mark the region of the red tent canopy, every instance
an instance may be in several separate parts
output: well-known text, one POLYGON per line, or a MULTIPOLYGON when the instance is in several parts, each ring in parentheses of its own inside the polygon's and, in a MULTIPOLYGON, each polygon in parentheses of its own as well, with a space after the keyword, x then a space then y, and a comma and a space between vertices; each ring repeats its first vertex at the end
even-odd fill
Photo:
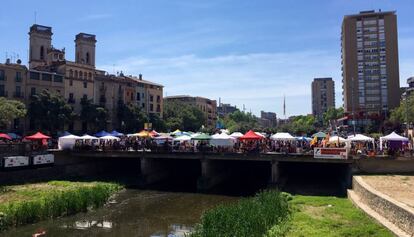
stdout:
POLYGON ((0 133, 0 138, 9 139, 7 140, 12 140, 12 139, 9 135, 4 133, 0 133))
POLYGON ((263 139, 263 137, 256 134, 253 130, 249 130, 246 134, 239 138, 241 140, 258 140, 263 139))
POLYGON ((43 134, 39 132, 38 132, 35 134, 30 136, 26 136, 25 139, 30 140, 37 140, 46 139, 50 139, 50 137, 43 134))

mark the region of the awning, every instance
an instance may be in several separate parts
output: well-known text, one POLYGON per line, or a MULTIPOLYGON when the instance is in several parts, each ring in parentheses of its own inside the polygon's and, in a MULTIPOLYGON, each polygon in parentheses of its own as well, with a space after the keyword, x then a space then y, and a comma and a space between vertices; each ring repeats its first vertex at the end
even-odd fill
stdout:
POLYGON ((39 140, 46 139, 50 139, 50 137, 41 133, 42 132, 37 132, 37 133, 30 136, 26 136, 25 139, 30 140, 39 140))
POLYGON ((239 138, 241 140, 259 140, 263 139, 263 137, 256 134, 253 130, 249 130, 246 134, 239 138))

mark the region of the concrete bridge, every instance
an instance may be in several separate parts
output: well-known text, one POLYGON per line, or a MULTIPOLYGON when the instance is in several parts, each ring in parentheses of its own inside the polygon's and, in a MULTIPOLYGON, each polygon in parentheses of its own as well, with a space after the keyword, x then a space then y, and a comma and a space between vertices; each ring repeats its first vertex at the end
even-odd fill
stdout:
POLYGON ((280 176, 284 164, 290 163, 323 164, 328 165, 326 169, 329 169, 329 165, 333 165, 342 167, 343 185, 350 188, 354 164, 354 159, 315 159, 313 155, 305 154, 289 154, 273 153, 255 154, 233 153, 211 153, 175 152, 169 153, 117 151, 95 152, 81 151, 83 152, 71 152, 72 156, 88 158, 93 157, 103 159, 108 158, 139 159, 139 172, 141 185, 149 185, 174 176, 176 171, 181 169, 181 172, 198 172, 197 189, 200 191, 207 191, 224 180, 236 173, 237 169, 248 170, 256 169, 260 172, 268 173, 268 186, 277 186, 281 184, 280 176))

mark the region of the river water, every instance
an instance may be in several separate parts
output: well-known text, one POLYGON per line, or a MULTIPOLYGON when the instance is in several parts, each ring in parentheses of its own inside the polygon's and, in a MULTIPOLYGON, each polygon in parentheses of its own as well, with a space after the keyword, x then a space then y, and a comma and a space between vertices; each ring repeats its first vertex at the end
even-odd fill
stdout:
POLYGON ((237 201, 237 197, 191 193, 151 191, 130 189, 121 192, 105 207, 71 216, 24 226, 4 232, 0 236, 20 237, 29 236, 39 230, 46 230, 46 236, 67 237, 119 236, 154 237, 159 237, 163 236, 168 237, 176 236, 183 237, 184 233, 188 233, 200 220, 203 211, 210 209, 219 204, 237 201))

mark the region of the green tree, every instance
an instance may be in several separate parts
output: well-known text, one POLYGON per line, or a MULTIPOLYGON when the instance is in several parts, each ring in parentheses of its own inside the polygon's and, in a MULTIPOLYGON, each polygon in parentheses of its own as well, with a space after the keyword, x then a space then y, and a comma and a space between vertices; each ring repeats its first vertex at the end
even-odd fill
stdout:
POLYGON ((119 125, 118 124, 119 129, 123 132, 136 132, 143 129, 144 127, 144 123, 148 122, 148 117, 142 109, 136 105, 132 104, 124 104, 122 100, 121 99, 118 103, 117 114, 118 121, 119 125))
POLYGON ((164 102, 164 112, 163 116, 165 123, 166 129, 171 131, 177 129, 185 131, 198 131, 204 125, 206 125, 206 118, 203 112, 197 107, 180 103, 172 102, 164 102))
POLYGON ((93 104, 93 100, 91 99, 82 98, 81 101, 81 109, 80 118, 82 122, 86 123, 88 128, 92 129, 93 131, 104 130, 106 129, 108 119, 109 115, 107 109, 98 105, 93 104))
POLYGON ((3 97, 0 97, 0 128, 4 129, 5 128, 9 126, 13 120, 18 118, 22 118, 26 115, 27 111, 25 106, 22 102, 14 100, 9 100, 3 97))
POLYGON ((343 107, 338 108, 330 107, 323 115, 323 123, 326 127, 327 126, 329 125, 331 120, 335 120, 344 116, 344 111, 343 107))
POLYGON ((238 110, 236 110, 236 111, 224 117, 222 121, 225 127, 226 128, 231 132, 236 132, 236 131, 244 133, 251 129, 256 130, 261 130, 261 129, 258 125, 257 118, 251 113, 242 112, 238 110))
POLYGON ((39 129, 49 131, 53 133, 59 130, 63 130, 65 124, 74 119, 75 115, 71 106, 67 104, 64 98, 58 94, 45 90, 38 94, 32 96, 28 111, 28 115, 33 124, 35 129, 39 129))
POLYGON ((414 123, 414 94, 413 94, 400 102, 400 105, 391 112, 390 119, 393 122, 402 124, 407 122, 410 124, 414 123))
POLYGON ((152 113, 149 116, 149 122, 152 123, 152 128, 155 130, 161 131, 165 131, 166 129, 166 124, 164 120, 160 118, 160 116, 158 114, 152 113))

